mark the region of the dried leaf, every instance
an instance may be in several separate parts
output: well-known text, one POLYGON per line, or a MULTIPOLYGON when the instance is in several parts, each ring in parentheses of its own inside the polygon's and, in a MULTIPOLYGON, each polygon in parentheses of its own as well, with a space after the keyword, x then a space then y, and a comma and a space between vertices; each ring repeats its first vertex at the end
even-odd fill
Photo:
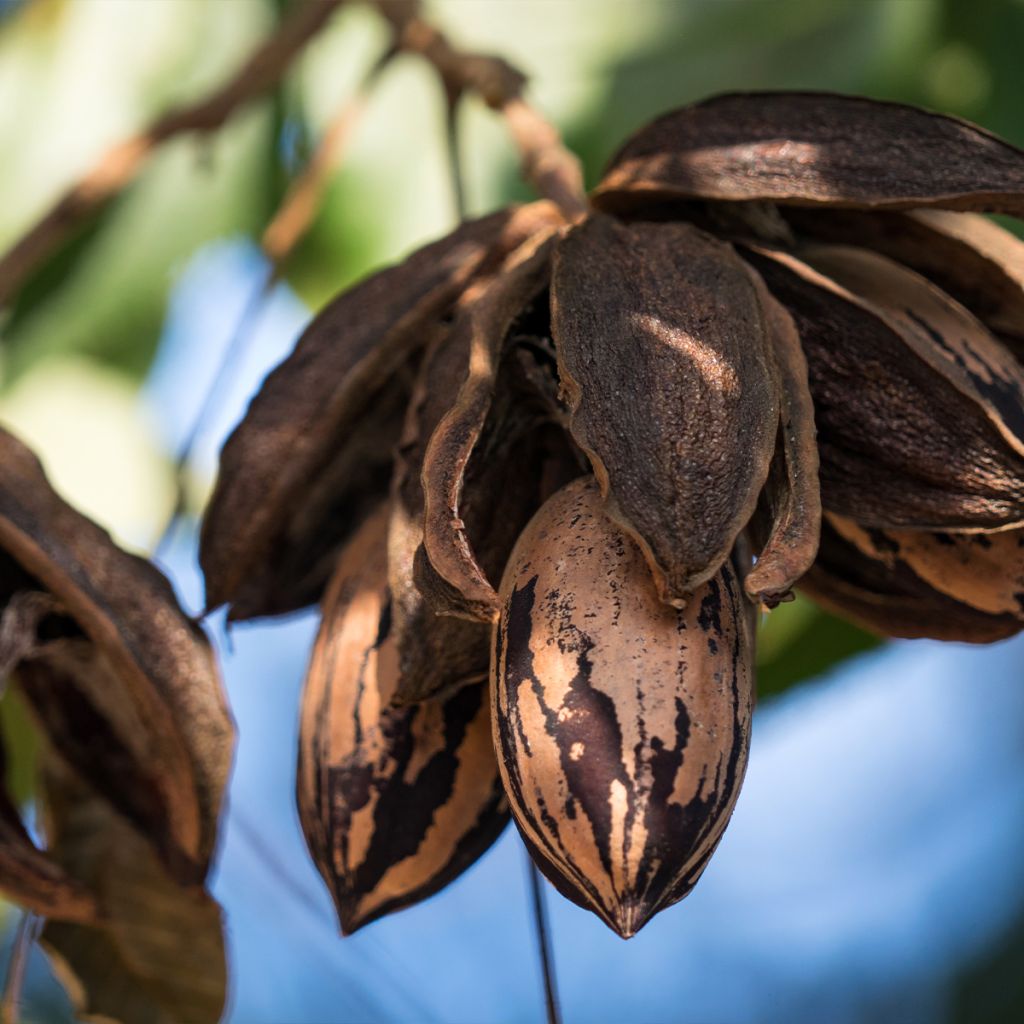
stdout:
POLYGON ((868 557, 895 571, 902 565, 907 567, 920 579, 935 589, 978 611, 1000 616, 1013 615, 1024 624, 1024 530, 1016 529, 993 533, 964 534, 905 530, 886 530, 866 528, 844 517, 830 516, 830 523, 838 534, 868 557))
POLYGON ((938 210, 916 210, 904 212, 882 212, 791 209, 786 216, 805 235, 827 241, 852 244, 875 250, 922 274, 963 305, 992 330, 1010 340, 1018 357, 1024 357, 1024 242, 984 216, 938 210))
POLYGON ((204 877, 216 838, 217 820, 232 756, 233 733, 211 649, 203 633, 182 612, 167 580, 149 563, 120 551, 103 530, 65 504, 51 489, 36 458, 12 436, 0 430, 0 549, 7 553, 0 574, 16 563, 20 580, 0 582, 0 599, 16 590, 47 593, 62 610, 38 623, 35 650, 19 662, 15 672, 29 707, 60 754, 153 843, 176 878, 194 882, 204 877))
POLYGON ((510 256, 492 285, 466 311, 466 321, 456 329, 465 329, 469 335, 469 371, 454 403, 432 434, 423 461, 422 475, 425 506, 423 545, 431 566, 443 583, 460 595, 457 602, 463 615, 490 623, 497 615, 497 595, 467 536, 462 504, 467 467, 481 438, 492 404, 501 361, 517 319, 544 292, 547 285, 553 239, 551 230, 537 234, 510 256))
POLYGON ((818 434, 822 502, 826 509, 873 526, 936 529, 1000 529, 1024 521, 1024 462, 990 417, 992 407, 985 408, 951 381, 949 362, 940 354, 922 358, 927 332, 916 326, 913 339, 905 316, 898 321, 789 254, 747 248, 745 254, 795 319, 808 366, 818 434))
POLYGON ((344 934, 349 934, 379 917, 431 896, 463 871, 487 849, 507 823, 508 815, 491 744, 485 686, 469 685, 450 695, 401 709, 390 706, 399 681, 397 657, 391 625, 386 558, 387 509, 382 507, 346 545, 324 600, 324 616, 311 661, 301 715, 298 781, 299 811, 309 848, 334 898, 344 934))
POLYGON ((232 618, 277 613, 317 600, 338 548, 376 502, 386 495, 390 479, 391 450, 398 439, 413 375, 408 372, 436 324, 475 275, 495 267, 510 250, 558 217, 550 204, 538 203, 464 224, 451 235, 414 253, 405 263, 378 273, 334 299, 310 324, 287 359, 269 375, 222 452, 220 477, 204 519, 200 556, 206 579, 209 608, 244 597, 232 618))
POLYGON ((856 209, 930 207, 1024 215, 1024 152, 971 123, 900 104, 824 92, 727 93, 667 114, 638 131, 613 158, 593 198, 599 208, 620 213, 640 210, 649 202, 693 198, 733 201, 767 200, 800 205, 822 205, 856 209))
POLYGON ((215 1024, 221 1017, 225 1003, 227 972, 219 907, 202 888, 183 889, 173 881, 142 838, 64 768, 50 760, 46 785, 48 825, 54 856, 95 893, 104 917, 103 923, 94 927, 49 921, 40 938, 77 1009, 76 1019, 106 1024, 215 1024))
POLYGON ((640 549, 605 515, 598 485, 587 479, 573 482, 548 501, 521 536, 501 584, 502 609, 494 641, 492 688, 495 747, 516 823, 543 869, 576 901, 594 912, 624 938, 634 934, 652 915, 684 897, 694 886, 728 823, 745 770, 754 690, 754 607, 746 600, 734 568, 728 564, 696 593, 684 611, 660 603, 640 549))
POLYGON ((825 608, 875 633, 885 636, 912 638, 930 637, 935 639, 979 643, 991 642, 1016 634, 1023 626, 1017 614, 989 613, 943 592, 919 576, 901 559, 895 558, 881 531, 857 529, 857 543, 851 543, 836 527, 841 520, 828 516, 823 521, 818 561, 801 582, 801 588, 825 608))
POLYGON ((571 408, 573 437, 589 455, 612 518, 637 540, 650 564, 662 599, 681 606, 687 594, 716 574, 752 514, 769 469, 779 420, 779 392, 768 322, 751 275, 731 247, 686 224, 622 224, 597 215, 574 228, 558 246, 553 274, 552 318, 561 380, 571 408))
POLYGON ((756 564, 746 577, 744 584, 747 595, 770 608, 791 597, 791 587, 812 567, 817 551, 821 517, 821 501, 818 474, 819 466, 812 397, 809 388, 807 366, 792 317, 767 291, 762 280, 753 272, 769 325, 781 387, 781 414, 776 451, 762 497, 769 526, 756 564))

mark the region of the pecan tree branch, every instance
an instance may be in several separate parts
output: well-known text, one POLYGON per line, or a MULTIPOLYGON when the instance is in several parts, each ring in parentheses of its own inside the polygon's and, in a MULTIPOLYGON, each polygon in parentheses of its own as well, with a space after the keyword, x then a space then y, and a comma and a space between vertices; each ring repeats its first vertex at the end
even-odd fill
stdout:
POLYGON ((31 273, 82 221, 133 182, 147 158, 161 143, 184 133, 209 133, 218 129, 241 107, 267 91, 281 79, 303 48, 322 28, 344 0, 308 0, 257 49, 239 71, 215 93, 194 104, 168 111, 142 132, 111 147, 0 259, 0 307, 8 303, 31 273))
POLYGON ((419 5, 413 0, 375 0, 375 5, 391 25, 397 46, 404 51, 419 54, 436 68, 450 96, 467 90, 476 92, 490 108, 503 114, 522 159, 524 175, 538 193, 556 203, 571 220, 585 213, 588 208, 579 161, 564 145, 556 129, 522 97, 526 77, 503 58, 458 50, 438 29, 419 17, 419 5))
MULTIPOLYGON (((332 118, 305 168, 296 177, 262 234, 260 245, 268 264, 241 313, 187 435, 174 460, 175 503, 154 548, 156 555, 164 554, 188 505, 187 470, 195 445, 215 406, 215 400, 230 378, 231 369, 253 336, 267 298, 282 275, 286 261, 310 228, 321 206, 333 172, 341 161, 346 147, 364 112, 372 88, 397 51, 391 48, 376 61, 351 97, 346 99, 332 118)), ((0 629, 0 663, 2 667, 3 637, 0 629)))
POLYGON ((394 49, 389 49, 373 65, 352 96, 341 105, 331 120, 307 165, 294 181, 262 235, 261 246, 276 274, 280 272, 282 265, 309 229, 321 205, 326 189, 356 126, 363 115, 372 87, 394 56, 394 49))

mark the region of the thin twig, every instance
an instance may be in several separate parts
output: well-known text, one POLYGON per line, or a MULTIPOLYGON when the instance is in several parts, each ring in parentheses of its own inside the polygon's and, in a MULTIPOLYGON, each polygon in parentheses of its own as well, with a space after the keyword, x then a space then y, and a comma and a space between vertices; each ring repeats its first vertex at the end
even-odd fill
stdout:
POLYGON ((261 316, 267 294, 273 284, 274 272, 268 268, 263 271, 257 285, 245 304, 217 367, 210 385, 206 391, 187 435, 176 456, 173 469, 175 497, 173 508, 160 534, 154 549, 156 558, 165 555, 188 505, 187 469, 196 443, 213 409, 214 399, 228 379, 229 371, 247 345, 261 316))
POLYGON ((391 25, 397 46, 404 51, 420 55, 434 66, 449 89, 468 90, 476 92, 490 108, 503 114, 522 160, 522 173, 540 195, 554 201, 569 219, 577 219, 588 210, 579 160, 564 145, 556 129, 523 98, 525 76, 501 57, 464 52, 453 46, 446 36, 419 16, 419 5, 413 0, 376 0, 376 6, 391 25))
POLYGON ((164 553, 187 507, 187 488, 186 473, 194 448, 213 409, 215 399, 228 379, 230 370, 253 337, 267 298, 281 277, 284 264, 312 225, 332 176, 365 108, 372 87, 395 55, 395 49, 388 49, 371 67, 353 95, 346 99, 328 125, 319 144, 304 169, 295 179, 262 235, 260 247, 268 262, 252 294, 244 306, 186 438, 176 456, 174 468, 175 504, 155 547, 157 556, 164 553))
POLYGON ((446 99, 446 111, 445 134, 453 202, 457 219, 460 223, 466 219, 467 211, 464 176, 461 157, 459 112, 460 112, 461 93, 449 93, 446 99))
POLYGON ((45 919, 29 911, 25 911, 19 923, 14 941, 2 998, 0 1002, 0 1023, 5 1024, 17 1024, 19 1019, 22 995, 29 956, 41 931, 45 919))
POLYGON ((548 1024, 561 1024, 561 1018, 549 928, 540 872, 527 851, 526 855, 532 894, 533 917, 542 969, 545 993, 546 1014, 548 1024))
POLYGON ((0 307, 8 303, 28 277, 92 213, 127 187, 137 176, 149 155, 162 143, 184 133, 210 133, 220 128, 238 109, 270 89, 282 78, 305 45, 320 31, 343 0, 309 0, 258 48, 231 80, 202 101, 170 111, 156 120, 148 129, 113 146, 0 258, 0 307))
POLYGON ((356 92, 342 104, 328 125, 315 151, 306 166, 290 187, 280 207, 263 233, 261 247, 274 268, 275 276, 279 274, 282 266, 309 229, 319 209, 325 192, 356 127, 364 112, 372 88, 396 54, 395 48, 389 48, 375 61, 358 86, 356 92))

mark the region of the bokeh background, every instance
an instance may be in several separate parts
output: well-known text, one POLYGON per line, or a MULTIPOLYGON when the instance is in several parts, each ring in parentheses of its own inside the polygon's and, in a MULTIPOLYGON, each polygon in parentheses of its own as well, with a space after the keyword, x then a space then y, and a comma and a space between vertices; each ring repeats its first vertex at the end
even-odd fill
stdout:
MULTIPOLYGON (((799 601, 774 613, 761 631, 761 697, 747 779, 731 827, 695 893, 627 943, 547 888, 561 1000, 566 1022, 678 1022, 682 1024, 990 1024, 1024 1019, 1024 642, 980 648, 919 642, 885 645, 799 601)), ((374 13, 355 4, 338 15, 273 96, 244 110, 215 136, 167 144, 129 190, 92 220, 39 270, 0 323, 0 421, 37 449, 57 489, 136 551, 151 550, 174 504, 174 456, 190 432, 238 322, 268 272, 257 239, 327 124, 387 42, 374 13)), ((512 830, 469 872, 435 899, 341 941, 326 892, 305 854, 293 805, 297 700, 316 614, 226 632, 211 620, 241 738, 214 892, 225 906, 232 981, 229 1020, 240 1022, 532 1022, 544 1016, 522 845, 512 830)), ((834 89, 911 101, 970 118, 1024 145, 1024 2, 1013 0, 439 0, 427 12, 460 44, 503 54, 531 75, 531 94, 582 157, 591 183, 618 142, 652 115, 716 91, 772 87, 834 89)), ((173 104, 200 97, 231 72, 288 7, 269 0, 0 0, 0 249, 5 249, 102 150, 173 104)), ((216 471, 217 450, 267 370, 283 357, 312 312, 337 290, 454 225, 440 85, 416 58, 400 57, 380 78, 312 227, 236 353, 199 432, 187 479, 190 516, 200 511, 216 471)), ((501 123, 472 99, 460 114, 469 207, 474 214, 527 195, 501 123)), ((158 555, 190 610, 201 607, 193 518, 158 555)), ((30 804, 33 742, 19 707, 7 696, 0 707, 11 759, 9 784, 30 804)), ((39 954, 30 967, 25 1021, 68 1022, 70 1007, 39 954)), ((1 907, 5 959, 19 912, 1 907)))

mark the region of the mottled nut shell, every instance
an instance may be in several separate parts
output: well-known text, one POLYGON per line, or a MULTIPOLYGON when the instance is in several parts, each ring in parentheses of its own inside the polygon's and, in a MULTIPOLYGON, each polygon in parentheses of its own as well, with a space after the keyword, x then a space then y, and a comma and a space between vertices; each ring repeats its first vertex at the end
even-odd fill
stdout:
POLYGON ((334 898, 343 932, 348 935, 376 919, 427 898, 445 886, 483 854, 507 824, 508 814, 490 739, 489 712, 484 685, 467 685, 451 694, 399 709, 390 705, 400 682, 386 567, 387 508, 382 507, 364 523, 343 550, 324 599, 323 618, 311 660, 301 709, 297 787, 299 814, 309 849, 334 898))
POLYGON ((754 691, 754 612, 731 561, 696 592, 684 611, 661 603, 639 546, 605 515, 598 485, 588 477, 569 484, 547 502, 528 525, 511 556, 501 587, 501 609, 492 656, 492 700, 495 747, 516 823, 539 864, 565 894, 596 913, 624 938, 634 934, 653 914, 685 897, 698 879, 732 812, 747 762, 754 691))

